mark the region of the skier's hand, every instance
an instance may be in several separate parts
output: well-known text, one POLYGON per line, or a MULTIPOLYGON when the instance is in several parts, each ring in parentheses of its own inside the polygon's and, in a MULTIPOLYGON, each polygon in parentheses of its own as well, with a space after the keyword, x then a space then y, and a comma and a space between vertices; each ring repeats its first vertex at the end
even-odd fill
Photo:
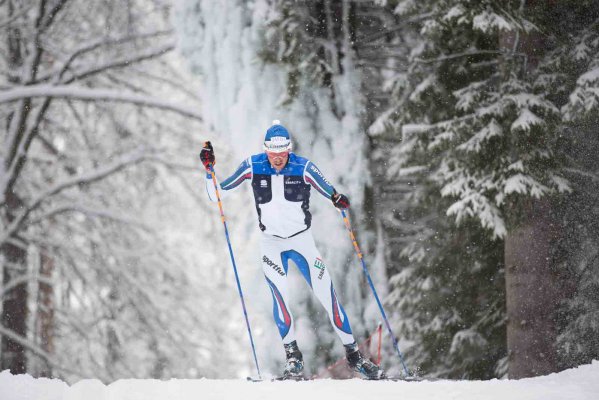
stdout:
POLYGON ((202 163, 207 171, 210 171, 210 166, 214 166, 215 164, 215 159, 214 150, 210 142, 211 141, 206 141, 200 153, 200 159, 202 163))
POLYGON ((342 194, 336 193, 334 193, 331 197, 332 203, 333 201, 334 206, 340 209, 345 209, 349 208, 350 204, 348 197, 342 194))

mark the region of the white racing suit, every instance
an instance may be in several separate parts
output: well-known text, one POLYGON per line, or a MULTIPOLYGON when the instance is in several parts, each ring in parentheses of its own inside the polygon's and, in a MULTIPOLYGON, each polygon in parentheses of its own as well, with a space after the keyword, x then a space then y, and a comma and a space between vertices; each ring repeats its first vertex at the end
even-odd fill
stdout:
MULTIPOLYGON (((262 231, 261 246, 261 261, 266 280, 273 298, 273 316, 284 344, 288 344, 295 340, 295 327, 292 314, 289 308, 287 275, 289 268, 289 261, 293 261, 327 312, 334 329, 344 344, 350 344, 355 342, 347 316, 342 306, 338 301, 330 275, 315 245, 311 230, 311 215, 309 211, 310 189, 314 188, 329 200, 334 192, 334 188, 324 177, 318 168, 308 160, 290 152, 288 163, 279 173, 271 166, 265 153, 261 153, 244 160, 234 174, 219 185, 223 196, 247 180, 251 181, 258 217, 259 226, 262 231)), ((206 178, 206 188, 211 201, 217 201, 213 183, 209 173, 206 178)))

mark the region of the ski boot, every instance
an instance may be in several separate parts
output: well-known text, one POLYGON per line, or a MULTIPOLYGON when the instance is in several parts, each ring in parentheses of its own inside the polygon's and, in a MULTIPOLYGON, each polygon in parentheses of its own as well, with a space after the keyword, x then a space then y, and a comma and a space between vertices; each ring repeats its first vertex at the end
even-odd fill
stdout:
POLYGON ((289 379, 294 380, 301 380, 305 379, 303 373, 304 366, 302 354, 299 349, 296 340, 288 344, 284 344, 286 356, 286 362, 282 377, 285 380, 289 379))
POLYGON ((387 378, 384 371, 378 366, 369 360, 363 357, 358 348, 357 343, 346 345, 344 345, 346 352, 346 357, 349 367, 354 371, 359 373, 369 380, 378 380, 387 378))

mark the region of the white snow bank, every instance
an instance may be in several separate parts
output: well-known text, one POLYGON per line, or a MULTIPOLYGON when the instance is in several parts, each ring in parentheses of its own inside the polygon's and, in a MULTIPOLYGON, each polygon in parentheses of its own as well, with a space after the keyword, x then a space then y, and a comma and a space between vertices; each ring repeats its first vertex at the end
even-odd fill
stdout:
POLYGON ((96 380, 83 380, 71 386, 57 379, 35 379, 28 375, 12 375, 7 371, 0 373, 0 400, 197 400, 226 399, 265 400, 348 399, 371 399, 445 400, 449 399, 468 400, 592 400, 599 399, 599 360, 591 364, 542 377, 516 380, 412 382, 395 382, 389 381, 375 382, 356 379, 348 380, 320 380, 301 382, 264 382, 254 383, 241 380, 214 380, 210 379, 190 380, 173 379, 168 381, 150 380, 119 380, 107 386, 96 380))

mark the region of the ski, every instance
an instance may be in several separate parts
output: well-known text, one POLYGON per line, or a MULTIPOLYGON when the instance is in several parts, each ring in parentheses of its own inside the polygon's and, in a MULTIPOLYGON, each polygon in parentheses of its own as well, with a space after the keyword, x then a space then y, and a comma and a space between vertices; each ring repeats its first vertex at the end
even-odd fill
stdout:
MULTIPOLYGON (((282 377, 275 377, 263 379, 255 378, 251 377, 247 377, 247 381, 254 382, 269 382, 290 381, 294 381, 298 382, 305 381, 311 381, 323 379, 331 379, 329 378, 312 378, 301 376, 303 377, 292 377, 294 378, 280 376, 282 377)), ((358 377, 352 379, 359 379, 367 381, 381 381, 404 382, 417 382, 424 381, 424 379, 416 377, 408 376, 410 377, 400 376, 393 376, 389 377, 385 377, 377 379, 370 379, 358 377)))
POLYGON ((295 382, 314 380, 313 378, 308 378, 303 376, 293 377, 285 377, 281 376, 279 377, 275 377, 264 379, 255 378, 251 377, 247 377, 247 381, 254 382, 268 382, 287 381, 297 381, 295 382))

